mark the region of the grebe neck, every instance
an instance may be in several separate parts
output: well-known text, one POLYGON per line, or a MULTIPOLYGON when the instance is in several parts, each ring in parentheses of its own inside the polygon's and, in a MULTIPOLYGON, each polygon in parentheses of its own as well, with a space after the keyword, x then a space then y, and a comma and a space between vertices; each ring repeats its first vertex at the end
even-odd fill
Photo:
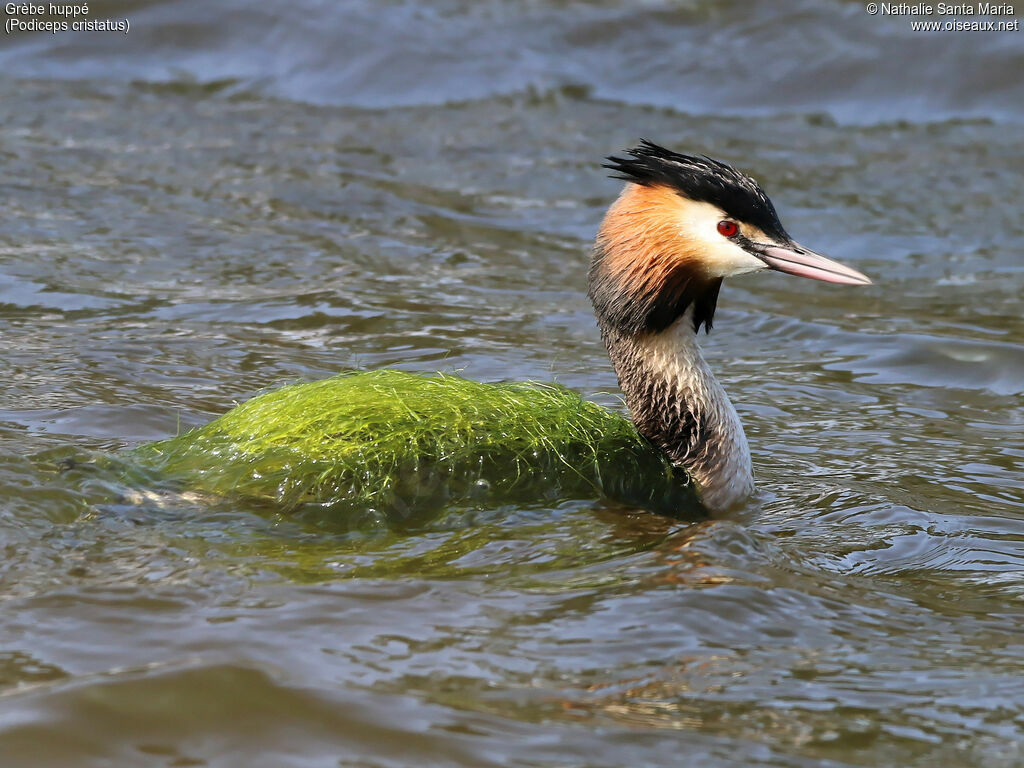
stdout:
POLYGON ((626 337, 612 327, 602 327, 602 334, 633 420, 639 432, 667 455, 673 463, 685 468, 698 485, 703 504, 712 512, 730 507, 751 493, 754 486, 749 448, 738 414, 704 359, 698 347, 692 306, 665 330, 626 337))

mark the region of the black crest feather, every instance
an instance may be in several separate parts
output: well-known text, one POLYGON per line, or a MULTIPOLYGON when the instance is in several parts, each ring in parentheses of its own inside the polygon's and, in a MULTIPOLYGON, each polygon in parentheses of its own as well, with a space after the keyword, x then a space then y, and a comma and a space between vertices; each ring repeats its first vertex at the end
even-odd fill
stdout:
POLYGON ((694 156, 678 153, 643 139, 639 145, 625 151, 626 157, 609 156, 602 167, 612 170, 614 178, 646 186, 658 184, 668 186, 689 199, 716 205, 731 218, 757 227, 777 241, 786 242, 790 240, 781 223, 772 203, 756 181, 729 165, 705 156, 694 156))

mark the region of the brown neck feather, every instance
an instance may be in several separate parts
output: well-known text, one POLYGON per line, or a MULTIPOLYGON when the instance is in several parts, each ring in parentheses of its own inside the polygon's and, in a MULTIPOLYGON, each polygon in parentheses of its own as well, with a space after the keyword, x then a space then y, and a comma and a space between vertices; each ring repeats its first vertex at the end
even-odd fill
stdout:
POLYGON ((668 187, 628 184, 606 214, 597 238, 589 278, 589 293, 599 319, 627 334, 661 331, 668 327, 692 305, 695 329, 711 327, 722 279, 708 275, 694 246, 680 237, 678 224, 680 197, 668 187))

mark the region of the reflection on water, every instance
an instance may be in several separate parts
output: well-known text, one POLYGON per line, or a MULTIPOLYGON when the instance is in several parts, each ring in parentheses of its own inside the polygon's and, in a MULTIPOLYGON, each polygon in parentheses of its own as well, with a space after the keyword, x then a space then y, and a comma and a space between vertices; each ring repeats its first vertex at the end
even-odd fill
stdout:
POLYGON ((318 6, 285 11, 212 4, 131 3, 132 33, 118 46, 83 37, 12 37, 0 56, 11 78, 1 82, 4 226, 0 233, 0 338, 3 342, 0 467, 0 749, 4 765, 404 765, 1013 766, 1023 763, 1021 599, 1024 594, 1023 224, 1011 202, 1024 197, 1024 156, 1018 138, 1020 93, 1021 37, 909 36, 896 18, 868 17, 858 3, 799 3, 784 12, 763 3, 566 3, 318 6), (353 367, 459 371, 473 379, 553 379, 616 408, 616 386, 583 291, 590 238, 616 187, 596 164, 642 136, 735 162, 763 180, 794 237, 874 276, 875 287, 851 291, 770 274, 731 281, 705 348, 746 422, 761 490, 746 507, 727 517, 689 524, 593 502, 461 511, 405 532, 176 493, 132 498, 114 475, 68 461, 175 434, 264 389, 353 367))

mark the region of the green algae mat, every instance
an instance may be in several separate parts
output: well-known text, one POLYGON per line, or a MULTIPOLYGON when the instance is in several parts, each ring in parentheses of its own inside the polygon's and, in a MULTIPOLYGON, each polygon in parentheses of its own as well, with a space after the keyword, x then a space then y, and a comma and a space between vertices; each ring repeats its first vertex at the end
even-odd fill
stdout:
POLYGON ((407 515, 458 507, 602 497, 668 514, 698 509, 692 483, 639 435, 629 420, 558 385, 537 383, 485 384, 446 374, 426 376, 391 370, 345 373, 325 380, 288 386, 253 398, 206 425, 168 440, 144 445, 134 451, 135 460, 190 489, 223 496, 235 495, 269 501, 288 511, 307 504, 328 505, 341 511, 360 509, 407 515))

